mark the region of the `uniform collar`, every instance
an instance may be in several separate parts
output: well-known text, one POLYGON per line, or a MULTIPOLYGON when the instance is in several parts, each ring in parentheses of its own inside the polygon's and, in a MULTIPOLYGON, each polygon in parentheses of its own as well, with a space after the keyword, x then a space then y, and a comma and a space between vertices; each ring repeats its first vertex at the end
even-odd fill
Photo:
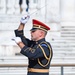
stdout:
POLYGON ((41 39, 37 41, 36 40, 36 44, 38 44, 42 42, 43 41, 45 41, 45 38, 41 39))

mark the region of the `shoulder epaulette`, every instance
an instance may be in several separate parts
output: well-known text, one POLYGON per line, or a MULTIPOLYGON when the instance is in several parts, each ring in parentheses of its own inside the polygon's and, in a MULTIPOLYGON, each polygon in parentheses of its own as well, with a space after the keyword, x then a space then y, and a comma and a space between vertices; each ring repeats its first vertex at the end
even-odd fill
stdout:
POLYGON ((41 46, 48 47, 47 44, 42 43, 41 46))

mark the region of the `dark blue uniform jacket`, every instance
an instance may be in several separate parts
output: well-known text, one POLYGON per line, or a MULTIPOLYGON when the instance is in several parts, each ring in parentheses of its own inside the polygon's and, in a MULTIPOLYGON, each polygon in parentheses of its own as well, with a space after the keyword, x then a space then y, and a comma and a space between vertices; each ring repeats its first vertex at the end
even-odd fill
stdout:
MULTIPOLYGON (((40 45, 43 49, 47 57, 49 57, 51 53, 50 61, 51 61, 52 58, 52 49, 50 43, 45 41, 45 38, 41 39, 41 40, 35 42, 35 41, 33 41, 26 38, 25 37, 23 32, 23 30, 19 31, 18 30, 15 30, 15 34, 16 36, 21 37, 22 41, 26 45, 22 48, 20 53, 28 57, 28 60, 29 60, 29 65, 28 65, 28 68, 36 68, 36 69, 49 69, 50 66, 50 62, 48 63, 48 65, 46 65, 47 64, 48 60, 45 58, 45 56, 44 56, 43 52, 39 46, 39 43, 40 45), (46 65, 46 66, 42 66, 39 64, 38 59, 40 60, 41 64, 46 65), (51 49, 51 51, 49 49, 48 45, 50 46, 51 49), (44 43, 47 43, 47 44, 44 43), (49 44, 47 45, 47 44, 49 44)), ((30 72, 28 72, 28 75, 49 75, 49 73, 32 73, 32 72, 31 73, 30 72)))

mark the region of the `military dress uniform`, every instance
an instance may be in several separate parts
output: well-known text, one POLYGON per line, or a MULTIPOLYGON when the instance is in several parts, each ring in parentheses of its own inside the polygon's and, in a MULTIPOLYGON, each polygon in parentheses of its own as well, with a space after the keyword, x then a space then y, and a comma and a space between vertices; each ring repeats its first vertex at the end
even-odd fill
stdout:
MULTIPOLYGON (((30 40, 24 36, 23 30, 17 31, 19 30, 15 30, 15 35, 21 38, 22 42, 26 45, 22 48, 20 53, 28 57, 29 62, 28 69, 28 74, 26 75, 49 75, 49 70, 50 64, 52 57, 53 53, 52 52, 52 48, 49 42, 46 41, 45 38, 43 38, 37 41, 34 41, 30 40)), ((33 20, 33 28, 30 30, 33 31, 37 29, 41 29, 46 31, 49 30, 49 26, 48 28, 46 25, 39 21, 35 20, 33 20)))

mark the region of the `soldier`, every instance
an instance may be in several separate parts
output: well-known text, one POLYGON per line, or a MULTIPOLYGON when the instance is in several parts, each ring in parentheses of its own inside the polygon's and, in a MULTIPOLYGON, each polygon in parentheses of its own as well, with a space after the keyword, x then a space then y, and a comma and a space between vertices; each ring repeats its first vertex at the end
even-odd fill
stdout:
POLYGON ((28 67, 28 71, 27 75, 49 75, 49 70, 50 64, 52 57, 53 52, 52 54, 52 48, 50 44, 50 43, 45 40, 45 36, 47 35, 47 31, 51 29, 46 25, 43 23, 39 21, 34 19, 32 20, 33 24, 33 26, 31 30, 30 29, 31 33, 31 40, 30 40, 24 36, 24 32, 23 31, 24 27, 27 22, 29 18, 29 16, 27 15, 23 17, 22 17, 20 22, 21 22, 19 27, 16 31, 15 29, 15 33, 16 37, 14 38, 13 39, 21 49, 20 53, 27 57, 28 57, 29 62, 28 67))
POLYGON ((26 12, 28 12, 29 8, 29 0, 26 0, 26 6, 27 4, 26 12))
POLYGON ((20 12, 21 14, 23 10, 22 7, 23 0, 19 0, 20 12))

